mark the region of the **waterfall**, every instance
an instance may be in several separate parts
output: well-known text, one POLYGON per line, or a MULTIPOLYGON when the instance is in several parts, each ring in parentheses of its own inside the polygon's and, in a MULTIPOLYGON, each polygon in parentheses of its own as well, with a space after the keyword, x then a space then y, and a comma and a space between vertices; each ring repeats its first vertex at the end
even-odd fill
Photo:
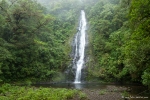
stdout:
POLYGON ((73 63, 76 68, 76 72, 75 79, 74 83, 81 83, 81 71, 84 65, 85 51, 85 47, 86 39, 85 41, 86 31, 86 21, 85 14, 84 10, 81 10, 81 15, 80 20, 79 27, 78 31, 79 30, 76 35, 75 39, 74 43, 75 41, 75 52, 74 56, 73 63))

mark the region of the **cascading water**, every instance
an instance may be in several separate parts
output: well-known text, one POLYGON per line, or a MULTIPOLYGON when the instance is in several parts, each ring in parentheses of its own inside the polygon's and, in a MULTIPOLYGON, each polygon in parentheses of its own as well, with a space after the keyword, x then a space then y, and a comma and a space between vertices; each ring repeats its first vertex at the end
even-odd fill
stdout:
POLYGON ((81 14, 79 27, 78 31, 79 30, 77 34, 76 33, 75 42, 75 52, 74 56, 73 63, 76 68, 76 72, 75 79, 74 83, 81 83, 81 71, 84 65, 85 51, 86 38, 85 40, 86 32, 86 21, 85 14, 84 10, 81 10, 81 14))

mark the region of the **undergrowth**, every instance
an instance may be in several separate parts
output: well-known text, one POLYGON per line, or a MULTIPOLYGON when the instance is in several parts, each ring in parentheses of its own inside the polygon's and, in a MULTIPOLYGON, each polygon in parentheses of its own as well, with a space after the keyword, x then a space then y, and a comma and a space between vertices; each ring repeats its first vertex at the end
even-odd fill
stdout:
POLYGON ((39 88, 35 87, 23 86, 13 86, 9 84, 3 84, 0 88, 0 100, 66 100, 71 99, 76 95, 78 94, 78 90, 73 89, 57 88, 45 88, 41 87, 39 88))

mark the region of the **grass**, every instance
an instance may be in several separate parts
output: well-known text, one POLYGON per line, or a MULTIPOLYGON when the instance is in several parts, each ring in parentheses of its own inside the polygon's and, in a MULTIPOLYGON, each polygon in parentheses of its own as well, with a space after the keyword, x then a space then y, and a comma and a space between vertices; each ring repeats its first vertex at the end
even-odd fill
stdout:
POLYGON ((105 95, 106 94, 106 90, 102 90, 100 91, 99 92, 100 95, 105 95))
MULTIPOLYGON (((9 84, 3 84, 0 88, 0 100, 66 100, 71 99, 76 95, 78 94, 78 90, 73 89, 57 88, 44 88, 40 87, 40 88, 25 86, 12 86, 9 84)), ((81 98, 83 97, 85 96, 81 96, 81 98)))
POLYGON ((79 95, 80 100, 87 100, 87 95, 84 93, 80 92, 79 95))
POLYGON ((123 97, 129 97, 129 93, 125 91, 121 94, 123 97))

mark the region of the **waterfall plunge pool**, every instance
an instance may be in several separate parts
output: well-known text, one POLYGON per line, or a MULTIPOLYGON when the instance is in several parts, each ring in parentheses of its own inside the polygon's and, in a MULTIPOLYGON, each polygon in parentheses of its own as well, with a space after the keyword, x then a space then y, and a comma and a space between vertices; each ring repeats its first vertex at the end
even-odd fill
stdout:
MULTIPOLYGON (((108 90, 108 89, 112 91, 116 91, 118 88, 119 93, 121 91, 119 90, 120 88, 125 89, 127 89, 128 93, 129 96, 136 97, 148 97, 148 99, 146 100, 149 100, 150 96, 149 98, 149 94, 147 94, 143 93, 147 90, 147 88, 141 85, 127 85, 113 84, 109 84, 95 83, 91 83, 83 82, 79 83, 69 82, 52 82, 54 83, 48 82, 43 82, 35 84, 34 84, 31 86, 40 87, 55 88, 61 88, 74 89, 85 90, 87 89, 91 91, 93 91, 97 90, 95 91, 99 90, 97 91, 102 90, 108 90)), ((128 100, 143 100, 143 98, 131 98, 128 100)), ((123 92, 125 91, 121 90, 123 94, 123 92)))

